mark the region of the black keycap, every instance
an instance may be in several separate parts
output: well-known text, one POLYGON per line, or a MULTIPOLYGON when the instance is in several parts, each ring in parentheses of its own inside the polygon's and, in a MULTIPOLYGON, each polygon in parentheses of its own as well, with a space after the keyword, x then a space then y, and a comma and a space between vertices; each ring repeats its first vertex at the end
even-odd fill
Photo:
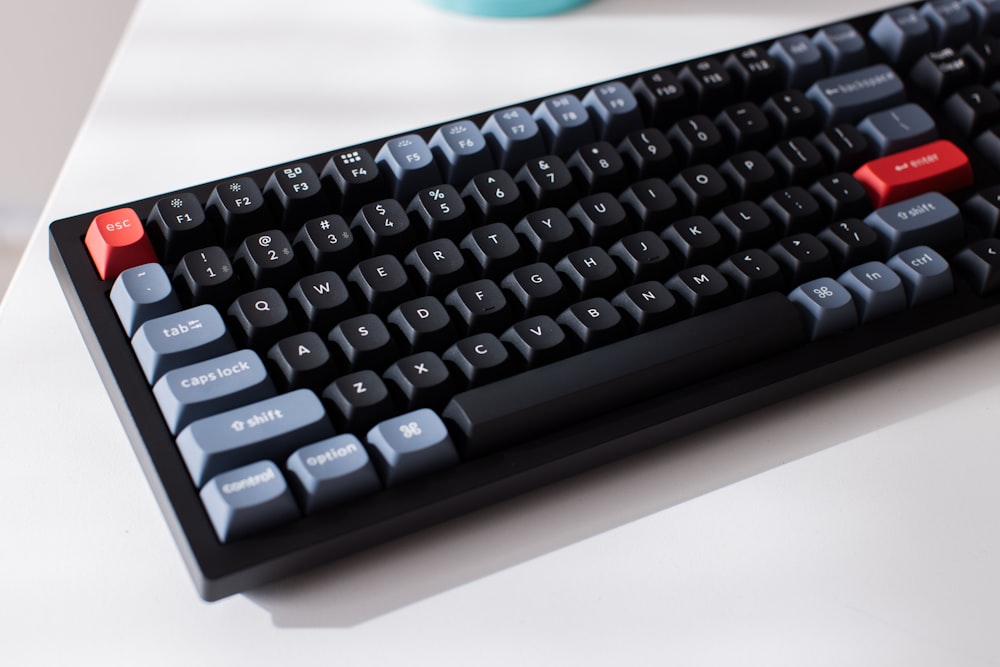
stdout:
POLYGON ((465 203, 453 185, 444 184, 420 190, 410 203, 406 212, 422 222, 427 235, 431 238, 459 238, 467 232, 471 225, 467 213, 465 203))
POLYGON ((557 272, 548 264, 539 262, 515 269, 502 280, 501 287, 509 293, 524 315, 530 316, 541 313, 557 312, 568 302, 568 294, 557 272))
POLYGON ((693 115, 685 118, 677 122, 668 132, 667 137, 676 148, 685 164, 714 163, 720 161, 725 154, 725 145, 721 132, 706 115, 693 115))
POLYGON ((464 333, 468 334, 486 331, 498 331, 503 329, 514 319, 503 292, 493 280, 481 279, 459 286, 445 298, 445 305, 450 308, 455 315, 454 321, 464 327, 464 333))
POLYGON ((686 90, 675 74, 671 70, 661 69, 639 76, 633 84, 632 89, 649 124, 661 128, 666 127, 694 109, 694 98, 686 90))
POLYGON ((324 181, 328 180, 339 195, 341 210, 350 217, 365 203, 389 196, 389 190, 375 161, 366 149, 348 149, 334 154, 327 163, 321 175, 324 181))
POLYGON ((422 283, 422 291, 429 294, 443 294, 471 277, 471 271, 462 252, 450 238, 432 240, 418 245, 406 256, 404 263, 418 276, 422 283))
POLYGON ((873 209, 866 190, 852 175, 842 172, 838 172, 821 177, 808 189, 816 198, 825 211, 828 219, 837 220, 848 218, 863 218, 873 209))
POLYGON ((633 132, 627 135, 619 145, 618 150, 622 155, 630 172, 634 177, 643 179, 652 177, 669 178, 676 172, 679 166, 671 144, 659 129, 653 127, 633 132))
POLYGON ((536 259, 549 262, 557 260, 577 246, 575 232, 571 222, 561 210, 554 208, 547 208, 530 213, 517 223, 514 230, 524 241, 521 247, 533 249, 536 259))
POLYGON ((962 206, 962 212, 966 219, 976 225, 985 236, 996 236, 1000 228, 1000 185, 993 185, 978 192, 967 200, 962 206))
POLYGON ((769 255, 759 248, 752 248, 746 251, 734 254, 719 265, 719 270, 728 280, 733 289, 737 292, 742 299, 750 298, 771 291, 786 291, 787 286, 778 263, 769 255))
POLYGON ((351 222, 351 229, 359 236, 366 239, 374 253, 398 253, 410 247, 415 239, 415 235, 406 212, 400 203, 394 199, 385 199, 362 206, 351 222))
POLYGON ((434 297, 424 296, 402 303, 388 315, 387 322, 398 331, 401 341, 405 341, 411 351, 419 351, 430 350, 438 352, 442 351, 456 339, 458 333, 452 323, 450 315, 440 300, 434 297))
POLYGON ((565 333, 553 319, 546 315, 538 315, 515 323, 500 336, 501 341, 510 346, 523 360, 523 366, 534 368, 564 358, 569 352, 568 340, 565 333))
POLYGON ((698 214, 714 212, 731 201, 732 195, 723 176, 713 167, 709 165, 697 165, 683 170, 670 182, 670 186, 686 200, 692 212, 698 214))
POLYGON ((325 333, 338 322, 357 313, 357 309, 350 299, 348 290, 339 274, 330 270, 308 275, 297 281, 289 291, 289 298, 295 311, 308 328, 325 333))
POLYGON ((574 222, 582 237, 591 243, 598 245, 607 246, 630 231, 630 222, 622 205, 610 194, 606 192, 600 192, 583 198, 567 211, 567 216, 574 222))
POLYGON ((727 305, 733 301, 734 295, 725 277, 716 269, 712 266, 702 264, 683 269, 673 276, 665 285, 687 305, 689 312, 695 315, 704 313, 727 305))
POLYGON ((799 135, 810 136, 820 130, 822 119, 814 104, 799 90, 786 90, 769 97, 761 108, 770 119, 776 135, 786 137, 799 135))
POLYGON ((950 121, 955 124, 966 137, 972 137, 1000 121, 1000 99, 995 92, 981 85, 975 85, 963 89, 951 95, 944 103, 944 109, 950 121))
POLYGON ((484 385, 504 377, 513 369, 509 353, 501 341, 492 333, 479 333, 460 340, 446 350, 442 356, 445 361, 451 364, 460 377, 464 378, 469 388, 484 385))
POLYGON ((739 83, 746 96, 754 100, 761 100, 784 87, 784 76, 774 59, 757 47, 748 47, 735 52, 727 57, 724 64, 739 83))
POLYGON ((289 288, 300 275, 300 266, 296 260, 291 244, 281 230, 271 230, 266 232, 249 236, 241 243, 234 257, 234 266, 245 285, 256 287, 271 286, 283 291, 289 288))
POLYGON ((675 256, 679 258, 682 265, 687 266, 704 263, 715 263, 723 258, 729 251, 728 243, 715 226, 706 218, 702 216, 693 216, 679 221, 667 227, 661 236, 664 241, 672 248, 675 256))
POLYGON ((853 124, 839 124, 820 133, 815 140, 815 144, 833 169, 852 173, 872 156, 868 140, 853 124))
POLYGON ((659 232, 670 222, 683 215, 682 208, 676 195, 670 187, 660 178, 652 178, 636 182, 629 186, 620 196, 619 200, 630 216, 638 222, 640 228, 659 232))
POLYGON ((974 18, 967 5, 976 3, 962 3, 951 0, 930 0, 921 6, 920 12, 928 21, 933 31, 937 36, 938 47, 956 46, 963 43, 974 36, 976 31, 976 24, 974 18))
POLYGON ((226 245, 234 244, 249 234, 266 230, 275 223, 265 203, 263 194, 255 182, 250 177, 239 177, 217 184, 213 189, 207 201, 206 210, 221 219, 224 230, 223 238, 226 245))
POLYGON ((499 277, 505 275, 511 270, 521 264, 523 257, 521 252, 520 243, 514 231, 504 223, 493 223, 474 229, 461 241, 460 248, 471 255, 479 269, 479 275, 486 277, 499 277))
POLYGON ((733 196, 738 198, 759 199, 779 185, 779 177, 773 166, 766 157, 757 151, 747 151, 732 156, 721 165, 719 171, 726 179, 732 188, 733 196))
POLYGON ((682 317, 679 306, 675 297, 662 282, 654 281, 646 281, 638 283, 627 288, 614 297, 612 304, 628 318, 634 324, 630 327, 631 332, 644 332, 671 323, 682 317))
POLYGON ((953 48, 948 47, 943 49, 927 53, 918 60, 910 71, 910 79, 928 95, 933 98, 942 98, 963 87, 970 85, 976 81, 975 73, 963 56, 959 55, 953 48))
POLYGON ((217 242, 221 237, 211 224, 207 223, 205 214, 201 204, 193 193, 185 192, 160 199, 154 205, 147 221, 146 231, 158 257, 165 262, 174 262, 185 252, 217 242))
POLYGON ((593 297, 573 304, 565 310, 556 318, 556 322, 571 334, 576 342, 576 347, 584 351, 595 349, 620 339, 626 332, 625 324, 619 312, 608 300, 600 297, 593 297))
POLYGON ((669 248, 659 236, 650 230, 646 230, 624 236, 609 249, 609 255, 617 260, 622 268, 629 274, 632 282, 640 282, 650 280, 664 280, 673 267, 673 261, 669 248))
POLYGON ((580 193, 569 169, 560 157, 552 155, 529 159, 515 176, 515 182, 519 184, 533 207, 539 208, 556 207, 565 208, 578 198, 580 193))
POLYGON ((742 102, 727 107, 715 118, 715 123, 726 138, 729 146, 735 150, 763 149, 772 141, 772 133, 768 118, 758 106, 752 102, 742 102))
POLYGON ((591 246, 571 252, 558 262, 555 268, 575 289, 578 296, 584 298, 595 296, 611 296, 624 286, 621 276, 613 259, 601 247, 591 246))
POLYGON ((331 330, 328 336, 330 342, 339 353, 343 366, 355 369, 370 369, 382 371, 392 363, 397 352, 397 348, 384 322, 375 314, 364 314, 342 321, 331 330))
POLYGON ((550 430, 578 423, 581 414, 594 415, 640 403, 643 399, 714 376, 721 372, 763 358, 806 342, 798 309, 782 294, 770 294, 646 333, 625 343, 597 349, 591 353, 499 382, 457 394, 442 413, 455 430, 458 446, 465 456, 476 456, 528 440, 550 430))
POLYGON ((231 263, 224 250, 216 245, 187 253, 181 258, 173 274, 173 285, 184 303, 194 305, 210 303, 225 309, 240 293, 239 281, 231 263))
POLYGON ((784 182, 795 185, 812 183, 827 170, 821 154, 813 143, 803 137, 793 137, 779 141, 769 152, 767 156, 777 171, 783 175, 784 182))
POLYGON ((383 376, 384 381, 396 397, 396 403, 404 410, 412 410, 421 408, 442 409, 453 392, 451 377, 448 367, 436 353, 425 351, 402 358, 390 366, 383 376))
POLYGON ((294 238, 293 247, 298 257, 303 260, 307 258, 312 269, 317 271, 332 270, 345 272, 355 265, 360 258, 360 252, 353 232, 342 217, 338 215, 331 215, 312 219, 306 222, 294 238))
POLYGON ((368 310, 375 312, 386 312, 413 295, 413 287, 402 264, 393 255, 380 255, 359 262, 348 275, 348 282, 356 288, 362 300, 368 304, 368 310))
POLYGON ((762 207, 787 234, 802 231, 812 231, 817 229, 825 222, 822 210, 815 198, 802 188, 797 186, 793 186, 775 192, 762 202, 762 207))
POLYGON ((678 78, 695 94, 699 102, 698 107, 710 111, 716 110, 733 99, 734 95, 738 93, 738 82, 734 80, 729 71, 716 58, 703 58, 683 67, 678 78))
POLYGON ((731 246, 739 249, 770 245, 773 241, 777 239, 781 232, 764 210, 757 203, 750 201, 742 201, 725 207, 712 217, 712 221, 722 234, 728 238, 731 246))
POLYGON ((494 170, 476 176, 471 180, 462 192, 462 197, 469 202, 469 207, 479 212, 482 222, 503 222, 510 224, 519 219, 524 204, 517 186, 513 179, 506 170, 494 170))
MULTIPOLYGON (((960 53, 975 73, 978 81, 993 81, 1000 73, 1000 40, 989 32, 971 40, 961 49, 960 53)), ((1000 12, 995 12, 996 17, 1000 20, 1000 12)))
POLYGON ((977 293, 982 296, 994 293, 1000 288, 1000 240, 993 238, 977 240, 955 255, 952 261, 977 293))
POLYGON ((272 202, 274 209, 279 212, 283 227, 296 227, 304 221, 325 214, 331 210, 331 204, 322 191, 320 179, 313 168, 307 163, 302 162, 279 168, 272 172, 264 187, 265 198, 272 202))
POLYGON ((878 235, 870 226, 855 218, 850 218, 837 221, 825 228, 818 234, 818 238, 829 248, 837 268, 842 269, 860 264, 869 261, 877 261, 885 259, 878 235))
POLYGON ((566 164, 589 193, 594 192, 604 191, 618 194, 625 186, 627 182, 627 173, 623 159, 610 143, 601 141, 585 145, 572 154, 566 164))
POLYGON ((784 238, 770 248, 768 252, 782 268, 790 285, 798 285, 813 279, 831 275, 834 271, 834 263, 826 246, 810 233, 799 233, 784 238))
POLYGON ((273 288, 267 287, 242 294, 232 303, 227 312, 232 323, 230 329, 239 343, 263 351, 282 338, 293 333, 294 327, 287 305, 278 292, 273 288))
POLYGON ((270 348, 267 355, 273 370, 272 376, 276 382, 280 391, 289 391, 301 388, 309 388, 319 392, 329 383, 335 371, 332 356, 322 339, 317 333, 310 331, 297 334, 281 339, 270 348))
POLYGON ((396 410, 387 387, 378 374, 368 368, 341 376, 326 387, 322 394, 323 400, 334 409, 328 411, 341 432, 350 432, 365 433, 378 422, 393 416, 396 410))

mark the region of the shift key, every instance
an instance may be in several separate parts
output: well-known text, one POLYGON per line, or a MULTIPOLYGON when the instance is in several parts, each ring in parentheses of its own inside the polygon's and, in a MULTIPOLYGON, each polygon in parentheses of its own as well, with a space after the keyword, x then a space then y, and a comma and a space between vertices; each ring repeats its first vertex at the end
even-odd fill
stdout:
POLYGON ((194 482, 200 487, 216 474, 260 460, 284 460, 297 448, 333 436, 334 432, 321 402, 312 390, 301 389, 253 403, 192 422, 177 436, 177 445, 194 482))

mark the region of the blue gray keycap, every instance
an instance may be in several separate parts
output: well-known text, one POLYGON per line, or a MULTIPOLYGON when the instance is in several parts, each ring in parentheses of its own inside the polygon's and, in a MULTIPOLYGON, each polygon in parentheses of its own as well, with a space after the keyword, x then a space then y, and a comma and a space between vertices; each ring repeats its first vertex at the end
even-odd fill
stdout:
POLYGON ((133 349, 149 383, 153 383, 167 371, 233 351, 235 347, 222 318, 214 306, 205 304, 149 320, 140 326, 132 340, 133 349))
POLYGON ((485 138, 477 126, 471 120, 461 120, 439 127, 428 144, 434 154, 438 157, 441 168, 445 171, 446 182, 464 184, 476 174, 494 169, 495 165, 485 138))
POLYGON ((588 111, 576 96, 571 94, 564 94, 543 100, 533 113, 533 117, 543 131, 548 142, 550 152, 560 155, 568 155, 581 144, 594 142, 595 135, 588 111))
POLYGON ((110 299, 122 325, 129 337, 133 336, 140 325, 150 319, 181 310, 181 305, 173 290, 170 280, 162 266, 155 262, 134 267, 123 271, 115 281, 110 292, 110 299))
POLYGON ((949 199, 937 192, 930 192, 877 209, 866 217, 864 222, 876 230, 889 254, 895 254, 903 250, 919 245, 929 245, 933 247, 947 247, 960 243, 963 237, 964 228, 959 208, 949 199))
POLYGON ((442 180, 431 151, 424 139, 415 133, 392 139, 384 143, 375 158, 377 164, 388 171, 395 182, 394 197, 402 201, 408 201, 419 189, 440 184, 442 180))
POLYGON ((631 132, 643 129, 644 124, 637 101, 630 89, 622 81, 613 81, 590 88, 583 100, 583 105, 590 110, 598 126, 598 138, 616 145, 631 132))
POLYGON ((335 435, 321 402, 311 390, 302 389, 253 403, 192 422, 177 436, 177 445, 193 480, 199 486, 218 473, 264 458, 284 460, 295 448, 335 435))
POLYGON ((342 434, 298 449, 288 458, 287 468, 290 475, 289 479, 298 492, 305 512, 309 513, 371 493, 381 488, 378 477, 362 443, 353 434, 342 434))
POLYGON ((167 425, 174 434, 194 420, 275 395, 275 390, 263 362, 254 351, 245 349, 167 372, 154 385, 153 392, 167 425))
POLYGON ((546 150, 542 135, 537 123, 525 107, 518 106, 496 111, 487 119, 482 128, 483 133, 492 143, 498 165, 503 169, 517 171, 529 158, 545 154, 546 150))
POLYGON ((938 139, 938 132, 934 120, 921 106, 911 103, 907 103, 893 108, 870 114, 857 127, 876 148, 877 153, 883 156, 919 146, 938 139))
POLYGON ((822 111, 829 126, 847 122, 854 123, 870 113, 905 103, 907 99, 903 83, 892 69, 886 65, 880 64, 819 80, 810 87, 806 94, 822 111))
POLYGON ((367 438, 373 460, 384 483, 387 487, 457 463, 458 455, 445 425, 436 413, 428 409, 419 409, 381 422, 369 431, 367 438))
POLYGON ((832 278, 824 277, 802 284, 790 293, 788 298, 799 307, 803 315, 810 338, 815 340, 844 332, 857 327, 858 317, 850 292, 842 285, 832 278))
POLYGON ((936 39, 927 20, 911 7, 904 7, 884 12, 870 30, 869 36, 893 62, 907 64, 935 47, 936 39))
POLYGON ((823 54, 831 74, 838 74, 865 67, 869 62, 866 44, 860 34, 849 23, 839 23, 822 28, 813 35, 813 41, 823 54))
POLYGON ((786 86, 790 88, 803 88, 825 74, 825 65, 822 54, 815 44, 806 35, 798 34, 776 40, 768 50, 768 55, 782 64, 787 74, 786 86))
POLYGON ((259 461, 222 473, 210 480, 200 492, 201 500, 219 540, 226 543, 296 519, 299 515, 298 508, 280 471, 272 461, 259 461))
POLYGON ((844 272, 837 280, 852 294, 860 322, 864 323, 885 317, 903 310, 908 306, 905 290, 899 276, 882 262, 872 261, 854 267, 844 272))
POLYGON ((902 251, 890 258, 888 265, 900 276, 907 294, 909 306, 914 306, 950 295, 954 290, 954 283, 951 269, 947 261, 936 250, 924 245, 920 245, 902 251))

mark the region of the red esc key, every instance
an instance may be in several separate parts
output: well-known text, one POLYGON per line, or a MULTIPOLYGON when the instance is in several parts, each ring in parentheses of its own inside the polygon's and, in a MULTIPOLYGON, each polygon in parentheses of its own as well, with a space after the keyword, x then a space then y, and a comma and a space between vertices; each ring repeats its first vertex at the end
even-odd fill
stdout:
POLYGON ((974 180, 972 168, 966 154, 949 140, 939 140, 867 162, 854 172, 854 177, 865 187, 874 206, 878 208, 931 191, 945 193, 972 185, 974 180))
POLYGON ((158 261, 152 246, 146 234, 140 218, 132 208, 122 208, 97 215, 92 221, 85 236, 85 244, 102 280, 115 279, 123 271, 134 266, 158 261))

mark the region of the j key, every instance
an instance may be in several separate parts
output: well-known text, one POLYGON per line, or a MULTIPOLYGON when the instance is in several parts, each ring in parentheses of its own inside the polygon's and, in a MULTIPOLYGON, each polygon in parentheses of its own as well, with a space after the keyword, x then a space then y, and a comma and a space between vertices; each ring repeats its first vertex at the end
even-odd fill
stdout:
POLYGON ((829 164, 835 169, 843 171, 853 171, 859 167, 867 160, 872 157, 868 141, 852 124, 839 124, 820 133, 815 139, 815 144, 829 164))
POLYGON ((817 81, 807 91, 806 96, 821 110, 828 126, 844 123, 855 123, 870 113, 905 103, 907 99, 903 83, 892 69, 886 65, 879 64, 817 81))
POLYGON ((865 223, 874 228, 881 238, 883 245, 890 255, 917 245, 928 245, 939 250, 953 248, 961 242, 964 232, 961 215, 956 205, 951 200, 936 192, 930 192, 886 206, 879 208, 865 218, 865 223))
POLYGON ((871 211, 871 203, 863 186, 848 173, 839 172, 824 176, 818 180, 810 187, 809 192, 814 195, 826 212, 828 219, 837 220, 847 218, 862 218, 871 211))
POLYGON ((557 260, 576 247, 575 233, 572 224, 563 212, 556 208, 546 208, 527 214, 514 228, 515 233, 525 240, 523 247, 533 249, 537 259, 549 262, 557 260))
POLYGON ((822 28, 812 37, 813 41, 822 53, 831 73, 838 74, 855 70, 865 67, 869 61, 865 40, 849 23, 839 23, 822 28))
POLYGON ((747 47, 732 54, 725 60, 724 65, 739 83, 741 88, 750 99, 760 100, 784 87, 784 77, 780 68, 773 58, 757 47, 747 47))
POLYGON ((148 382, 152 384, 170 370, 227 353, 236 348, 218 311, 213 306, 202 305, 149 320, 141 325, 132 339, 132 347, 148 382))
POLYGON ((158 257, 164 262, 175 262, 184 252, 218 242, 222 238, 208 222, 201 204, 193 193, 185 192, 160 199, 156 202, 147 220, 146 231, 158 257))
POLYGON ((594 297, 575 303, 561 313, 556 319, 557 323, 569 332, 576 341, 576 347, 584 351, 590 350, 606 345, 619 339, 625 334, 626 328, 621 315, 609 301, 600 297, 594 297))
POLYGON ((378 477, 364 447, 355 435, 343 434, 297 449, 287 461, 289 481, 296 490, 304 511, 310 513, 379 491, 381 487, 378 477))
POLYGON ((690 210, 695 213, 705 213, 717 210, 730 201, 732 195, 723 176, 713 167, 709 165, 697 165, 683 170, 671 181, 670 185, 675 192, 679 193, 688 204, 690 210))
POLYGON ((541 101, 532 116, 539 126, 550 150, 557 155, 568 155, 579 145, 592 142, 597 138, 590 120, 588 111, 576 96, 571 94, 564 94, 541 101))
POLYGON ((340 194, 341 208, 346 215, 352 215, 362 204, 389 196, 389 191, 378 165, 366 149, 354 149, 336 153, 330 158, 321 175, 322 180, 329 180, 340 194))
POLYGON ((220 474, 208 481, 200 493, 202 503, 220 542, 227 543, 294 520, 299 516, 298 509, 279 468, 272 461, 258 461, 220 474))
POLYGON ((316 271, 333 270, 345 272, 355 265, 360 258, 360 252, 353 232, 342 217, 337 214, 313 219, 305 223, 296 235, 293 244, 297 256, 302 260, 309 259, 311 267, 316 271))
POLYGON ((469 120, 460 120, 440 127, 434 134, 428 144, 441 166, 445 180, 451 183, 464 184, 476 174, 494 168, 495 164, 486 141, 476 124, 469 120))
POLYGON ((320 180, 312 167, 306 163, 297 163, 275 170, 269 177, 264 189, 264 195, 273 201, 277 209, 282 211, 282 220, 285 225, 297 225, 306 220, 323 214, 330 210, 330 203, 322 192, 320 180))
POLYGON ((353 286, 368 305, 369 310, 375 312, 385 312, 413 295, 413 287, 402 264, 393 255, 380 255, 361 261, 348 275, 348 283, 353 286))
POLYGON ((383 321, 373 314, 364 314, 342 321, 329 332, 328 339, 343 361, 345 366, 354 369, 372 368, 381 371, 391 364, 397 350, 395 343, 383 321))
POLYGON ((665 279, 673 264, 673 259, 669 249, 662 239, 650 230, 646 230, 625 236, 615 243, 609 250, 609 255, 616 259, 631 277, 633 282, 639 282, 649 280, 665 279))
POLYGON ((966 155, 951 142, 941 140, 868 162, 855 172, 854 177, 867 189, 874 206, 882 206, 930 190, 948 192, 972 185, 973 178, 972 168, 966 155))
POLYGON ((787 90, 769 97, 762 106, 762 110, 769 117, 777 135, 786 137, 800 135, 810 136, 819 130, 821 126, 821 117, 815 106, 804 94, 797 90, 787 90))
POLYGON ((442 358, 454 368, 458 377, 464 378, 469 387, 479 386, 501 379, 511 371, 512 362, 509 353, 501 341, 491 333, 479 333, 458 341, 444 352, 442 358))
POLYGON ((465 456, 476 456, 534 438, 551 429, 578 423, 581 414, 596 415, 641 402, 646 398, 714 376, 727 370, 801 344, 805 338, 798 310, 783 295, 772 293, 646 333, 625 342, 597 349, 585 355, 556 362, 537 372, 531 371, 456 395, 442 413, 454 425, 459 447, 465 456))
POLYGON ((235 300, 226 313, 234 324, 231 329, 242 344, 261 350, 265 350, 278 340, 292 333, 294 328, 288 308, 278 292, 273 288, 264 288, 243 294, 235 300))
POLYGON ((585 184, 588 192, 598 192, 603 191, 615 193, 621 191, 627 182, 627 175, 624 162, 621 156, 610 143, 602 141, 585 145, 574 152, 567 162, 567 166, 578 176, 581 182, 585 184))
POLYGON ((699 100, 699 107, 714 112, 731 99, 738 90, 738 85, 729 72, 716 58, 704 58, 682 68, 679 78, 692 90, 699 100))
POLYGON ((142 323, 150 319, 181 310, 180 303, 174 291, 169 278, 161 265, 157 263, 150 263, 127 269, 122 272, 115 281, 109 295, 112 304, 127 335, 131 337, 142 323))
POLYGON ((818 234, 818 238, 829 248, 834 259, 836 268, 841 269, 868 261, 882 259, 883 255, 878 236, 872 227, 855 218, 848 218, 836 222, 825 228, 818 234))
POLYGON ((435 297, 425 296, 402 303, 388 315, 387 322, 394 327, 410 350, 414 352, 428 350, 439 352, 444 350, 456 337, 457 332, 452 322, 451 317, 444 305, 435 297))
POLYGON ((243 241, 237 251, 233 262, 236 270, 245 284, 254 287, 271 286, 284 290, 291 286, 300 275, 300 268, 295 259, 292 245, 280 230, 271 230, 266 232, 249 236, 243 241))
POLYGON ((322 395, 323 400, 332 406, 331 415, 340 430, 356 432, 364 432, 380 421, 390 417, 396 411, 388 388, 379 375, 371 370, 366 369, 344 375, 337 379, 327 386, 322 395))
POLYGON ((504 293, 493 280, 481 279, 458 287, 445 298, 445 304, 456 314, 455 321, 464 326, 464 333, 469 334, 485 331, 501 330, 507 326, 513 318, 504 293))
POLYGON ((814 197, 801 187, 793 186, 775 192, 762 202, 762 208, 766 211, 773 221, 788 233, 793 233, 799 231, 811 231, 816 229, 825 222, 822 209, 814 197))
POLYGON ((593 296, 611 296, 623 287, 622 278, 613 259, 600 247, 592 246, 574 251, 558 262, 555 268, 576 290, 577 294, 582 298, 587 298, 593 296))
POLYGON ((357 313, 357 309, 350 299, 347 287, 338 273, 331 271, 325 271, 305 276, 295 283, 289 292, 289 298, 297 310, 301 320, 311 329, 319 331, 327 331, 339 321, 357 313))
POLYGON ((663 233, 661 237, 673 250, 684 266, 703 263, 715 263, 724 257, 729 248, 724 238, 710 221, 702 216, 694 216, 679 221, 669 226, 663 233))
POLYGON ((962 87, 972 84, 976 79, 975 73, 965 59, 952 48, 948 47, 937 51, 933 51, 921 57, 911 70, 910 77, 925 93, 934 98, 940 98, 946 96, 962 87))
POLYGON ((693 315, 701 314, 724 306, 732 302, 735 296, 725 277, 716 269, 709 265, 696 265, 680 271, 667 281, 666 285, 682 302, 686 303, 689 312, 693 315))
POLYGON ((618 147, 630 170, 637 178, 664 177, 672 176, 676 172, 678 165, 672 146, 660 130, 653 127, 629 133, 618 147))
POLYGON ((758 106, 751 102, 742 102, 725 108, 716 118, 715 122, 727 139, 730 146, 736 150, 760 149, 768 145, 771 140, 771 131, 770 124, 766 116, 758 106))
POLYGON ((534 206, 538 208, 556 207, 565 208, 577 199, 580 193, 569 169, 560 157, 552 155, 528 159, 515 176, 515 182, 520 185, 527 198, 534 202, 534 206))
POLYGON ((729 246, 737 248, 747 248, 768 245, 779 236, 780 231, 765 211, 757 203, 750 201, 743 201, 724 207, 710 220, 729 240, 729 246))
POLYGON ((811 234, 805 233, 799 233, 783 238, 767 251, 782 268, 787 278, 788 284, 795 285, 817 278, 832 274, 834 270, 834 263, 829 251, 821 241, 811 234))
POLYGON ((868 139, 879 155, 887 155, 925 144, 936 139, 938 134, 935 122, 923 108, 915 104, 909 103, 888 110, 871 114, 860 123, 858 128, 868 139))
POLYGON ((635 326, 630 327, 631 332, 645 332, 673 322, 682 317, 681 309, 675 297, 661 281, 644 281, 628 287, 613 298, 612 305, 627 316, 635 326))
POLYGON ((524 107, 512 107, 494 112, 484 124, 482 130, 493 152, 497 165, 502 169, 517 171, 529 158, 546 154, 545 144, 540 130, 536 122, 524 107))
POLYGON ((515 269, 502 280, 501 287, 509 293, 520 307, 521 312, 529 316, 542 313, 557 312, 566 302, 568 298, 565 288, 558 274, 550 265, 543 263, 534 263, 515 269))
POLYGON ((363 206, 352 220, 351 227, 356 233, 366 239, 375 253, 397 253, 411 246, 415 235, 406 212, 396 199, 385 199, 363 206))
POLYGON ((444 184, 421 190, 410 203, 406 213, 412 214, 422 221, 430 238, 460 238, 470 226, 465 203, 453 185, 444 184))
POLYGON ((627 86, 622 81, 613 81, 593 87, 584 97, 583 104, 589 110, 598 130, 598 139, 618 144, 628 133, 640 129, 644 124, 637 100, 627 86))
POLYGON ((695 101, 693 96, 687 92, 684 86, 671 70, 664 69, 641 75, 633 84, 632 91, 650 124, 657 127, 665 127, 693 110, 695 101))
POLYGON ((926 19, 910 6, 884 12, 873 26, 869 33, 871 39, 892 62, 906 66, 917 58, 935 47, 936 39, 926 19))
POLYGON ((423 291, 427 293, 443 293, 472 277, 471 270, 463 254, 451 239, 436 239, 418 245, 407 255, 404 261, 405 265, 415 272, 423 284, 423 291))
POLYGON ((546 315, 540 315, 517 322, 503 333, 500 338, 518 353, 528 368, 532 368, 556 361, 568 355, 568 340, 565 333, 553 319, 546 315))
POLYGON ((266 205, 263 193, 250 177, 240 177, 215 185, 207 201, 206 210, 213 213, 221 219, 224 229, 224 241, 226 245, 233 244, 251 233, 264 231, 275 224, 266 205))
POLYGON ((1000 120, 1000 101, 995 92, 981 85, 975 85, 963 89, 950 96, 944 103, 944 109, 952 123, 967 137, 975 136, 1000 120))
POLYGON ((783 291, 786 285, 785 279, 777 262, 769 255, 759 248, 752 248, 746 251, 734 254, 718 266, 719 270, 729 282, 733 289, 744 299, 763 294, 769 291, 783 291))
POLYGON ((173 281, 178 293, 185 302, 197 304, 210 303, 220 306, 227 306, 240 292, 237 276, 228 257, 223 249, 217 246, 214 246, 190 252, 184 255, 174 270, 173 281))
POLYGON ((274 376, 280 389, 286 391, 302 388, 309 388, 320 391, 334 374, 335 368, 331 354, 320 336, 316 332, 308 331, 281 339, 268 350, 267 357, 273 368, 277 371, 274 376))
POLYGON ((479 268, 480 275, 484 277, 501 277, 522 263, 522 255, 519 241, 514 231, 508 226, 502 223, 493 223, 472 230, 461 242, 460 248, 472 256, 479 268))
POLYGON ((600 192, 583 198, 567 211, 567 216, 575 222, 583 237, 593 244, 608 246, 630 230, 630 223, 624 209, 617 199, 606 192, 600 192))
POLYGON ((441 176, 429 147, 420 135, 410 134, 387 141, 378 152, 375 161, 390 179, 394 198, 403 201, 409 201, 421 188, 430 187, 442 182, 441 176))
POLYGON ((706 115, 694 115, 681 120, 673 126, 666 136, 674 144, 686 164, 709 163, 714 163, 720 160, 724 154, 725 146, 721 133, 706 115))
POLYGON ((246 349, 172 370, 163 375, 152 388, 154 396, 171 433, 176 434, 192 421, 251 402, 264 399, 274 395, 275 391, 263 362, 255 352, 246 349))
POLYGON ((619 200, 630 216, 636 220, 641 228, 659 231, 663 229, 666 224, 682 215, 682 206, 673 190, 660 178, 651 178, 631 184, 620 196, 619 200))
POLYGON ((976 27, 973 15, 969 12, 964 3, 953 0, 930 0, 921 7, 920 12, 927 20, 937 37, 937 43, 938 47, 952 46, 962 44, 975 35, 976 27))
POLYGON ((322 405, 314 393, 308 390, 298 390, 269 398, 192 422, 177 436, 177 445, 194 483, 200 487, 215 475, 261 458, 282 460, 296 448, 333 435, 333 431, 322 405))
POLYGON ((786 73, 786 85, 790 88, 802 89, 826 73, 826 69, 822 54, 816 44, 804 35, 794 35, 776 40, 768 50, 768 55, 781 63, 786 73))
POLYGON ((462 197, 471 202, 470 207, 474 205, 475 210, 479 211, 484 222, 503 222, 511 224, 520 217, 524 204, 517 186, 515 182, 508 172, 503 170, 495 170, 477 175, 470 181, 462 192, 462 197))
POLYGON ((422 409, 398 416, 380 423, 368 433, 367 438, 373 461, 385 485, 390 487, 409 479, 422 476, 432 471, 446 468, 458 462, 458 457, 448 431, 439 417, 429 409, 422 409))
POLYGON ((748 151, 733 155, 720 166, 720 173, 726 178, 732 189, 734 197, 740 198, 757 199, 763 196, 779 184, 779 177, 773 166, 764 155, 756 151, 748 151))
POLYGON ((428 351, 415 354, 401 359, 388 368, 383 377, 390 390, 396 397, 396 401, 403 409, 410 410, 421 408, 442 409, 453 391, 450 370, 437 354, 428 351))

